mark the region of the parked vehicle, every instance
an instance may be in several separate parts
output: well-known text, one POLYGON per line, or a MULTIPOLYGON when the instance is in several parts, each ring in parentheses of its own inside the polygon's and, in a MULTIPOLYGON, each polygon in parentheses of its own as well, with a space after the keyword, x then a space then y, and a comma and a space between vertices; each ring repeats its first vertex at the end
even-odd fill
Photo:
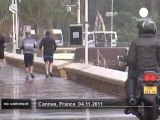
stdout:
POLYGON ((60 29, 53 29, 49 30, 51 31, 51 37, 52 35, 55 41, 58 46, 63 46, 64 43, 62 30, 60 29))
POLYGON ((111 44, 112 44, 112 47, 116 47, 117 43, 117 33, 114 31, 110 32, 112 31, 94 31, 95 39, 95 46, 98 47, 111 47, 111 44), (112 43, 111 43, 111 39, 112 39, 112 43), (112 38, 111 37, 112 34, 112 38))
MULTIPOLYGON (((88 32, 88 46, 91 47, 95 47, 95 36, 93 32, 88 32)), ((83 32, 83 46, 85 46, 85 32, 83 32)))
MULTIPOLYGON (((111 34, 112 36, 112 47, 116 47, 117 43, 117 33, 114 31, 110 32, 112 31, 91 31, 93 32, 88 32, 88 43, 89 47, 111 47, 111 34)), ((83 45, 85 45, 85 33, 83 33, 83 45)))
POLYGON ((118 40, 117 36, 117 32, 113 31, 112 32, 110 31, 105 31, 104 35, 105 33, 105 36, 106 46, 111 47, 111 44, 112 44, 112 47, 116 47, 117 43, 117 38, 118 40), (112 39, 112 43, 111 43, 111 39, 112 39), (112 34, 112 38, 111 37, 112 34))

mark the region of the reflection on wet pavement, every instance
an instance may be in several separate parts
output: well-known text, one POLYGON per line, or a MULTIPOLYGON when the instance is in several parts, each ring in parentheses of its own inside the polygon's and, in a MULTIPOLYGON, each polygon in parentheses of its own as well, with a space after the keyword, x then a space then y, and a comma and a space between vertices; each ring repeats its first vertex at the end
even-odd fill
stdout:
MULTIPOLYGON (((0 99, 9 98, 33 99, 31 100, 34 101, 37 99, 114 99, 117 97, 104 93, 106 92, 99 91, 95 89, 87 87, 87 86, 73 82, 74 81, 64 79, 62 78, 55 77, 46 79, 45 76, 46 75, 35 73, 36 78, 28 81, 25 80, 25 73, 24 69, 18 68, 5 64, 1 66, 0 75, 0 99)), ((34 106, 32 110, 17 110, 19 109, 13 110, 0 110, 0 120, 49 120, 56 120, 60 119, 75 120, 114 120, 112 119, 118 117, 122 116, 122 119, 128 119, 128 116, 123 115, 123 110, 119 109, 119 110, 114 111, 110 109, 94 109, 90 110, 80 109, 56 109, 51 110, 41 109, 36 109, 34 106)), ((133 117, 134 119, 136 118, 131 115, 131 119, 133 117)))
POLYGON ((19 68, 15 68, 11 66, 7 65, 4 65, 0 71, 0 92, 1 90, 0 98, 20 98, 29 99, 27 98, 36 99, 40 98, 43 99, 45 98, 50 99, 55 99, 53 98, 59 99, 63 99, 70 98, 74 99, 83 98, 115 98, 115 96, 107 95, 106 93, 93 89, 81 84, 76 83, 70 80, 68 80, 61 78, 56 77, 50 78, 45 79, 45 75, 35 73, 36 78, 34 79, 28 80, 28 81, 24 79, 25 75, 25 71, 23 69, 19 68))

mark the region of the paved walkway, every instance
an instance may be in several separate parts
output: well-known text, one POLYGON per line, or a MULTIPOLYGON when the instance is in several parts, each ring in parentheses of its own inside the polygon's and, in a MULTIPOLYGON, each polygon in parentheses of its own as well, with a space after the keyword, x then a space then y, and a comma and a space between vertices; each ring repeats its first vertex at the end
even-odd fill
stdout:
MULTIPOLYGON (((27 81, 24 79, 25 73, 24 69, 18 68, 5 64, 3 64, 2 66, 1 64, 0 75, 0 99, 9 98, 33 99, 31 101, 35 101, 35 99, 85 99, 116 99, 116 97, 105 93, 101 91, 96 90, 81 84, 76 83, 70 80, 68 80, 61 78, 55 77, 46 79, 45 76, 46 75, 35 73, 36 78, 31 80, 27 81)), ((90 110, 84 109, 61 109, 55 110, 40 109, 36 109, 34 106, 33 109, 29 110, 20 110, 16 109, 12 110, 4 110, 0 109, 0 120, 57 120, 61 119, 68 120, 112 120, 115 118, 129 119, 128 116, 123 115, 123 110, 118 110, 114 111, 109 109, 94 109, 90 110)), ((135 119, 135 117, 131 116, 130 117, 135 119)))
POLYGON ((4 66, 3 64, 0 70, 0 89, 1 93, 0 94, 0 98, 21 98, 28 99, 26 98, 36 99, 40 99, 38 98, 45 99, 43 98, 50 99, 55 99, 53 98, 60 99, 65 99, 69 98, 74 99, 74 98, 78 99, 78 98, 82 99, 89 98, 93 99, 96 98, 115 98, 115 97, 110 95, 106 95, 106 93, 93 89, 81 84, 76 83, 70 80, 68 80, 61 78, 56 77, 50 78, 45 79, 45 75, 41 74, 35 73, 35 77, 37 78, 28 81, 23 77, 25 77, 25 73, 24 69, 12 67, 13 66, 7 65, 5 64, 4 66))

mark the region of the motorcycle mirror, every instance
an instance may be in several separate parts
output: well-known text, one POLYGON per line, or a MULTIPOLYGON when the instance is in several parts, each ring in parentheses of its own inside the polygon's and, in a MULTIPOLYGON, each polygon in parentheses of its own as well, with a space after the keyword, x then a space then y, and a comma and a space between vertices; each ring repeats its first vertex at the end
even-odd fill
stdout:
POLYGON ((148 15, 148 9, 144 7, 139 10, 139 15, 143 18, 147 17, 148 15))

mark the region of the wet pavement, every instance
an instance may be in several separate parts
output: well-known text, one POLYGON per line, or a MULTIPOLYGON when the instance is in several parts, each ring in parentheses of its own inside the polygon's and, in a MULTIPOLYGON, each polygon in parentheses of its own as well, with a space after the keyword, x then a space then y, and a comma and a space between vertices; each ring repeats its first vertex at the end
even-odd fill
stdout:
MULTIPOLYGON (((25 73, 24 69, 18 68, 6 64, 2 64, 4 65, 1 65, 0 74, 0 99, 5 99, 3 98, 12 99, 32 99, 30 100, 34 101, 37 99, 96 99, 116 99, 117 97, 98 90, 89 87, 81 84, 76 83, 70 80, 68 80, 61 78, 55 77, 46 79, 44 74, 41 74, 35 73, 35 79, 27 80, 25 80, 25 73)), ((123 109, 38 109, 33 105, 32 109, 29 110, 25 109, 0 109, 0 120, 62 120, 60 119, 67 120, 112 120, 116 119, 123 120, 136 120, 138 119, 131 115, 124 115, 123 113, 123 109)))

